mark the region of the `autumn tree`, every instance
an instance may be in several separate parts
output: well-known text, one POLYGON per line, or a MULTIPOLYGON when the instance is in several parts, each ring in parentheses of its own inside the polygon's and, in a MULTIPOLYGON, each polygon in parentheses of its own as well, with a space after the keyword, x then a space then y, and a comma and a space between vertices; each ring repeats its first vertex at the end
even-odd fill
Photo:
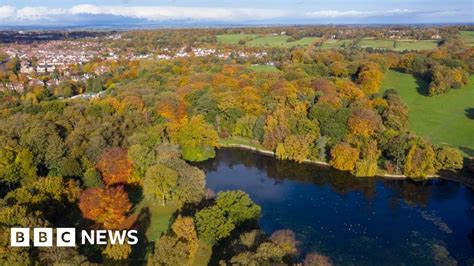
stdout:
POLYGON ((314 145, 313 144, 316 138, 316 136, 309 134, 304 135, 290 135, 285 138, 283 143, 279 143, 276 150, 276 156, 280 159, 284 159, 293 160, 300 163, 304 162, 310 156, 310 152, 314 145))
POLYGON ((429 144, 420 145, 414 144, 410 149, 406 157, 404 169, 404 173, 406 176, 418 178, 423 178, 429 175, 433 175, 436 171, 435 166, 436 160, 436 156, 432 148, 429 144))
POLYGON ((378 92, 380 87, 383 76, 383 72, 378 64, 374 62, 366 62, 360 66, 357 77, 357 81, 360 85, 365 94, 370 95, 368 94, 373 94, 378 92))
POLYGON ((311 253, 307 254, 303 262, 303 266, 331 266, 333 265, 330 259, 327 257, 317 253, 312 252, 314 253, 311 253))
POLYGON ((270 237, 270 240, 281 247, 285 252, 285 254, 290 255, 295 255, 298 253, 297 246, 298 242, 296 241, 295 234, 294 232, 288 229, 281 229, 283 230, 274 231, 270 237))
POLYGON ((186 118, 176 129, 171 131, 171 138, 175 143, 179 144, 182 150, 183 158, 190 161, 202 161, 215 156, 214 146, 216 148, 218 137, 216 131, 209 125, 205 122, 203 116, 199 115, 187 120, 186 118))
POLYGON ((23 149, 18 152, 13 149, 9 148, 0 149, 0 181, 5 183, 9 185, 13 185, 20 182, 25 183, 33 181, 36 177, 36 173, 37 171, 36 166, 33 161, 33 155, 27 149, 23 149))
POLYGON ((170 235, 164 235, 159 239, 155 242, 153 254, 149 258, 149 265, 189 265, 189 259, 188 251, 189 253, 189 248, 187 243, 174 236, 170 235))
POLYGON ((128 258, 132 251, 132 250, 131 246, 126 242, 128 241, 125 237, 125 242, 122 244, 119 243, 111 244, 109 240, 106 247, 103 251, 103 254, 107 257, 116 261, 125 260, 128 258))
POLYGON ((179 216, 172 225, 172 229, 174 233, 180 240, 185 242, 188 246, 187 256, 189 261, 192 261, 194 258, 198 249, 199 245, 196 231, 195 230, 194 221, 192 217, 185 217, 179 216))
POLYGON ((381 154, 377 146, 377 142, 373 140, 366 140, 361 149, 361 156, 360 154, 361 159, 357 162, 354 173, 356 176, 371 177, 376 175, 378 170, 378 160, 381 154))
POLYGON ((129 160, 127 150, 122 148, 111 148, 104 151, 100 157, 98 163, 96 167, 102 175, 105 184, 109 186, 115 184, 124 184, 129 183, 133 171, 132 164, 129 160))
POLYGON ((82 192, 80 199, 79 207, 84 217, 102 225, 105 229, 118 229, 126 219, 127 215, 131 208, 128 196, 123 187, 119 186, 120 187, 110 187, 105 189, 97 188, 91 188, 82 192))
POLYGON ((178 174, 175 170, 169 168, 162 164, 158 164, 151 166, 147 171, 143 183, 144 194, 148 199, 153 200, 160 200, 163 206, 168 201, 173 199, 173 193, 177 186, 178 174))
POLYGON ((174 93, 170 92, 162 92, 159 97, 160 98, 157 107, 157 112, 163 117, 167 119, 172 122, 178 122, 186 116, 186 103, 181 97, 174 93))
POLYGON ((440 169, 453 171, 457 170, 462 169, 463 165, 463 161, 464 159, 460 151, 454 148, 446 146, 444 146, 437 149, 436 150, 436 159, 438 164, 436 169, 440 169))
POLYGON ((379 115, 370 109, 365 108, 361 108, 352 112, 349 118, 348 123, 349 128, 351 132, 354 136, 359 136, 368 137, 374 133, 374 132, 382 129, 382 121, 379 115))
POLYGON ((331 158, 330 163, 335 169, 346 171, 350 171, 354 169, 356 165, 356 163, 359 158, 359 151, 355 148, 351 147, 349 143, 341 143, 334 146, 331 150, 331 158))

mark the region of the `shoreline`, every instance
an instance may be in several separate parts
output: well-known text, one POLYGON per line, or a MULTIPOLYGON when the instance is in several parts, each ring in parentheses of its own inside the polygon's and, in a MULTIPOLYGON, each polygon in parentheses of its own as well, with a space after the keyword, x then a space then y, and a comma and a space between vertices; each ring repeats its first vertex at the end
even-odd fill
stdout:
MULTIPOLYGON (((243 144, 229 144, 219 143, 219 148, 233 148, 242 149, 268 156, 275 158, 275 153, 272 151, 258 148, 243 144)), ((428 179, 440 179, 457 182, 466 186, 473 190, 474 190, 474 178, 470 179, 466 177, 460 176, 446 176, 436 174, 438 175, 430 175, 425 178, 428 179)), ((413 179, 409 177, 404 175, 394 174, 386 174, 374 176, 379 177, 386 179, 398 180, 413 179)), ((313 164, 326 167, 331 167, 329 163, 321 161, 315 161, 306 159, 303 163, 313 164)))

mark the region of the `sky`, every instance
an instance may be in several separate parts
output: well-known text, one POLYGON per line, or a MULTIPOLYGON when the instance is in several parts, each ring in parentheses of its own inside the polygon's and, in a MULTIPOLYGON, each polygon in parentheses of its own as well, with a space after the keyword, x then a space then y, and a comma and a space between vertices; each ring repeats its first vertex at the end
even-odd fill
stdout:
POLYGON ((133 25, 186 23, 191 24, 219 23, 224 24, 365 24, 420 23, 474 23, 474 0, 373 0, 285 0, 219 0, 203 0, 199 1, 183 0, 114 0, 79 1, 67 0, 56 1, 50 0, 0 0, 0 26, 25 26, 29 25, 48 26, 109 25, 133 25))

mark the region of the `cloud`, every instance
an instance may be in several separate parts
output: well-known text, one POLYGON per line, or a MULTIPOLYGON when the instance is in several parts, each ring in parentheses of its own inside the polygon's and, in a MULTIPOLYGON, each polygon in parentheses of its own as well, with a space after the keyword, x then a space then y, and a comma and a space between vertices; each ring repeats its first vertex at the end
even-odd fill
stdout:
POLYGON ((16 9, 10 6, 4 6, 0 7, 0 20, 10 18, 20 21, 54 20, 56 18, 70 15, 74 16, 89 15, 109 15, 143 19, 150 21, 181 20, 196 20, 219 21, 256 20, 272 19, 287 16, 288 12, 281 10, 246 8, 211 8, 189 7, 157 6, 106 6, 88 5, 78 5, 65 9, 53 9, 39 6, 35 7, 28 6, 20 9, 16 9))
POLYGON ((373 11, 368 11, 350 10, 346 11, 328 10, 315 11, 311 12, 307 12, 304 14, 306 17, 317 18, 360 18, 367 17, 384 16, 388 16, 405 15, 417 13, 418 12, 414 10, 404 9, 393 9, 395 10, 373 11))
POLYGON ((391 17, 412 16, 413 18, 428 17, 438 18, 441 17, 469 16, 469 12, 464 11, 460 10, 427 10, 423 11, 419 10, 403 9, 391 9, 393 10, 388 10, 372 11, 368 10, 364 11, 358 10, 348 10, 344 11, 332 10, 323 10, 303 13, 306 18, 333 19, 360 18, 381 17, 391 17))
POLYGON ((0 21, 4 19, 10 18, 10 17, 14 16, 15 12, 15 8, 11 6, 0 6, 0 21))
POLYGON ((457 10, 425 10, 397 9, 373 11, 367 10, 332 10, 302 11, 287 9, 240 8, 200 7, 163 6, 104 5, 82 4, 63 8, 50 8, 42 6, 26 6, 18 9, 12 6, 0 6, 0 25, 71 25, 101 23, 106 24, 110 23, 117 24, 141 24, 161 22, 184 21, 193 22, 197 21, 210 22, 231 22, 244 23, 248 22, 261 23, 274 21, 293 23, 300 21, 307 21, 324 23, 328 21, 369 21, 401 21, 408 22, 418 21, 429 22, 455 19, 459 21, 472 21, 472 16, 469 11, 457 10))

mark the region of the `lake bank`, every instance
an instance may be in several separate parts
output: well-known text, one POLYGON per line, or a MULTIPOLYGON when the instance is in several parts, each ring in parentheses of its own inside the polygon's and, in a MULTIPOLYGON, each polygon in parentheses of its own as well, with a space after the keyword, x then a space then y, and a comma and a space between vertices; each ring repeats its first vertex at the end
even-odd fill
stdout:
MULTIPOLYGON (((455 175, 449 174, 451 175, 430 175, 425 178, 430 179, 443 179, 458 182, 474 190, 474 178, 461 175, 455 175)), ((241 149, 257 153, 275 158, 275 152, 268 150, 248 145, 235 143, 219 143, 220 146, 224 148, 232 148, 241 149)), ((397 179, 401 180, 406 179, 413 179, 405 175, 395 174, 389 174, 384 174, 376 176, 381 177, 387 179, 397 179)), ((332 168, 329 163, 321 161, 317 161, 306 159, 303 163, 313 164, 325 167, 328 167, 332 168)))

